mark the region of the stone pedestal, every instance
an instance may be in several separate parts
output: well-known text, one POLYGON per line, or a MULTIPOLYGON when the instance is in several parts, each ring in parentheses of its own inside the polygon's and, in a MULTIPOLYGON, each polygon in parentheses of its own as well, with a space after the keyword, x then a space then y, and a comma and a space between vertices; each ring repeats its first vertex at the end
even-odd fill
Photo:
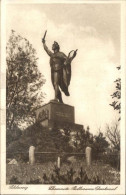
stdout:
POLYGON ((73 129, 78 129, 83 128, 83 126, 78 124, 75 124, 75 118, 74 107, 69 105, 57 102, 52 100, 47 104, 44 105, 40 108, 36 110, 36 120, 40 122, 44 127, 47 127, 51 129, 51 128, 55 127, 55 126, 59 128, 63 128, 67 126, 73 129))

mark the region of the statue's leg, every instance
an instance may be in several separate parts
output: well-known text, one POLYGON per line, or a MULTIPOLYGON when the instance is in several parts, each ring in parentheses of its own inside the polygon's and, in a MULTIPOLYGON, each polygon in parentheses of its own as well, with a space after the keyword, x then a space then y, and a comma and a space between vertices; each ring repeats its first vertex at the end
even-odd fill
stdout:
POLYGON ((58 76, 60 76, 58 72, 54 72, 54 83, 55 95, 55 99, 58 100, 59 100, 59 94, 61 93, 59 89, 59 81, 60 77, 58 76))
POLYGON ((60 103, 63 103, 61 91, 59 90, 58 98, 60 103))

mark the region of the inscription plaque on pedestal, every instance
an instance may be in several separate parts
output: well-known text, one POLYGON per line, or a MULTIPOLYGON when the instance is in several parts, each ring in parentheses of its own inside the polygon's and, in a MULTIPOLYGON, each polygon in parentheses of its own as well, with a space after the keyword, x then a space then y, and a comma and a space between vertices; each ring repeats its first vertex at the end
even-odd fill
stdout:
POLYGON ((71 128, 76 128, 76 127, 80 128, 84 126, 76 124, 75 125, 75 120, 74 107, 66 104, 58 103, 60 102, 50 101, 49 103, 44 105, 40 108, 36 110, 36 120, 40 122, 44 127, 47 127, 51 128, 55 126, 55 125, 60 128, 66 125, 73 127, 71 128))

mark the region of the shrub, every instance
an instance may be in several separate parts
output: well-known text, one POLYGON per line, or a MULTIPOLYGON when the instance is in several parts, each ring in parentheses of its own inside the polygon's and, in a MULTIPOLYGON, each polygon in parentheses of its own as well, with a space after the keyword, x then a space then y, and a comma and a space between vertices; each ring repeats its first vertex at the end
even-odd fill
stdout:
POLYGON ((99 159, 103 161, 104 163, 108 164, 114 168, 120 171, 120 154, 119 153, 117 154, 116 152, 116 154, 113 152, 105 154, 99 156, 99 159))
MULTIPOLYGON (((105 181, 102 179, 97 175, 94 176, 90 179, 88 176, 86 171, 81 167, 79 171, 77 176, 75 176, 76 171, 72 168, 70 168, 66 173, 62 173, 61 175, 60 169, 55 166, 55 167, 51 175, 52 176, 48 176, 45 172, 43 175, 43 182, 40 178, 38 179, 30 179, 30 181, 26 181, 26 184, 105 184, 105 181)), ((21 184, 21 182, 19 182, 17 177, 16 176, 12 176, 12 178, 10 180, 10 184, 21 184)))

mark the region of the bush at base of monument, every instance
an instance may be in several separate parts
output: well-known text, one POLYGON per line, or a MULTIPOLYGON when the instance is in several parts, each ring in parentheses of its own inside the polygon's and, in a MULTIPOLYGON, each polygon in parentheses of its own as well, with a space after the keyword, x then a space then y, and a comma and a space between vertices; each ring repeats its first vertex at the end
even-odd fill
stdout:
POLYGON ((28 157, 29 147, 31 146, 35 146, 35 154, 36 162, 40 162, 55 161, 57 158, 58 152, 59 153, 67 151, 72 151, 72 147, 69 144, 69 137, 63 136, 59 129, 52 129, 51 131, 44 127, 42 127, 40 123, 35 123, 34 125, 30 126, 25 130, 24 130, 23 134, 18 140, 11 143, 7 148, 7 158, 15 158, 17 161, 28 162, 29 158, 28 157), (47 154, 43 154, 39 152, 54 152, 54 153, 53 155, 47 154), (56 151, 57 153, 57 154, 55 154, 56 151))

